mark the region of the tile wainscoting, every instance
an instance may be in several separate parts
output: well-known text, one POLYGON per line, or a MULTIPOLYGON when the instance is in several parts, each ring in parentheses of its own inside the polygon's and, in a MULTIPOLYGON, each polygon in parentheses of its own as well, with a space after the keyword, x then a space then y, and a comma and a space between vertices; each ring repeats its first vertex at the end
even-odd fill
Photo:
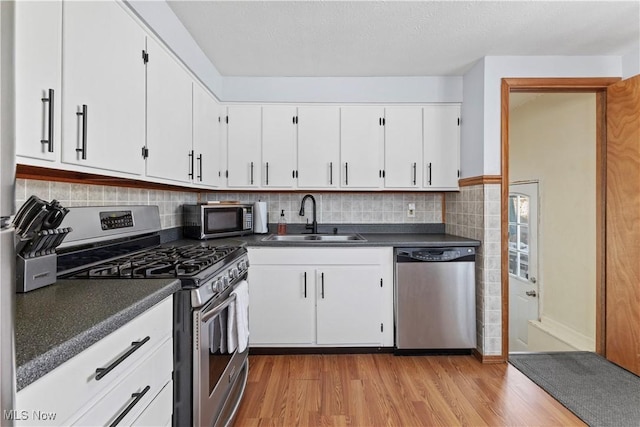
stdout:
POLYGON ((483 243, 478 249, 476 263, 476 297, 477 319, 477 349, 483 356, 500 356, 502 351, 501 268, 501 227, 500 218, 501 196, 499 184, 481 184, 462 187, 460 193, 446 193, 446 201, 445 228, 447 233, 479 240, 483 243))

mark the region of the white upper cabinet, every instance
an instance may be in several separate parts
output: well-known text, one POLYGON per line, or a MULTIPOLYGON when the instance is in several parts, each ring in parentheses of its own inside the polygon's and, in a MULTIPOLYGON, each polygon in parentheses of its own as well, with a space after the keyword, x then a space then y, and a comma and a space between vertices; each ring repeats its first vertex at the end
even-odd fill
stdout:
POLYGON ((422 170, 421 166, 423 143, 422 107, 390 107, 385 109, 385 188, 420 188, 422 183, 422 170))
POLYGON ((147 147, 148 151, 147 166, 147 176, 181 182, 191 182, 194 176, 195 162, 194 153, 192 149, 192 80, 185 70, 173 59, 165 49, 152 38, 147 37, 147 51, 148 56, 147 71, 147 147))
POLYGON ((212 187, 217 187, 221 185, 222 167, 221 156, 222 152, 221 148, 219 110, 219 106, 216 100, 203 88, 198 83, 193 83, 193 148, 195 159, 195 175, 193 179, 194 183, 212 187))
POLYGON ((262 106, 262 154, 263 166, 262 187, 267 188, 291 188, 295 185, 296 153, 297 129, 295 124, 297 111, 295 106, 262 106))
POLYGON ((87 2, 83 1, 65 2, 63 7, 62 60, 63 67, 62 84, 64 92, 62 99, 62 162, 131 174, 143 175, 145 163, 142 154, 142 148, 145 144, 145 66, 142 55, 145 45, 145 33, 138 23, 124 10, 124 6, 114 1, 87 2))
POLYGON ((424 113, 424 185, 426 189, 449 190, 458 190, 459 168, 460 120, 460 107, 456 105, 448 105, 446 106, 424 106, 424 113))
POLYGON ((60 119, 61 41, 62 5, 61 1, 44 1, 28 2, 20 1, 14 3, 15 13, 15 95, 16 121, 16 154, 20 156, 51 161, 60 160, 60 119))
POLYGON ((340 153, 341 159, 340 186, 344 188, 355 189, 380 188, 382 184, 382 172, 384 168, 384 128, 382 122, 384 118, 384 107, 353 106, 355 107, 341 107, 340 134, 340 153))
POLYGON ((339 107, 327 106, 307 106, 298 108, 298 179, 297 183, 299 188, 333 188, 337 187, 339 179, 340 113, 339 107))
POLYGON ((261 106, 248 105, 246 106, 228 106, 225 121, 227 128, 227 187, 246 187, 253 188, 259 186, 261 173, 261 106))

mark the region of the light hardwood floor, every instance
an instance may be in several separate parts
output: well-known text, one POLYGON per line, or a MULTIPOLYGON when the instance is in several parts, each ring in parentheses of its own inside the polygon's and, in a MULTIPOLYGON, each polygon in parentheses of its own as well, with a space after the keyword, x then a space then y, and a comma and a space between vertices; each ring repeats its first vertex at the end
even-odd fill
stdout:
POLYGON ((340 355, 251 355, 248 384, 234 427, 255 426, 528 426, 581 426, 585 424, 512 366, 507 364, 482 364, 471 356, 394 356, 390 354, 344 354, 340 355))

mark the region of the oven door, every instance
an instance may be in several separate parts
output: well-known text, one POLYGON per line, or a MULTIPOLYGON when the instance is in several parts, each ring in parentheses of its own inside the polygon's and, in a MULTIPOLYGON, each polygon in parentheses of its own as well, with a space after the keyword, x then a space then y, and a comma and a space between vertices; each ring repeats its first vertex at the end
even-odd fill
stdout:
POLYGON ((247 363, 248 347, 242 354, 235 351, 229 352, 227 346, 227 327, 229 306, 235 302, 235 295, 229 297, 230 289, 219 298, 216 298, 200 310, 194 310, 194 335, 193 370, 194 382, 193 387, 194 425, 203 426, 221 426, 228 425, 233 418, 243 393, 247 378, 247 363))
POLYGON ((213 207, 204 205, 202 208, 202 234, 207 237, 219 237, 243 234, 252 230, 252 223, 251 208, 243 206, 213 207))

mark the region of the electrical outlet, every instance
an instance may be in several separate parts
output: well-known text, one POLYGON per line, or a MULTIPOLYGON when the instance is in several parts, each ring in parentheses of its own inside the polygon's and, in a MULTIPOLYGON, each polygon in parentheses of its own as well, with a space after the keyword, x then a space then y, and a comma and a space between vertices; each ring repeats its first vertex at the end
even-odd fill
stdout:
POLYGON ((408 205, 407 216, 411 218, 415 217, 415 203, 409 203, 408 205))

